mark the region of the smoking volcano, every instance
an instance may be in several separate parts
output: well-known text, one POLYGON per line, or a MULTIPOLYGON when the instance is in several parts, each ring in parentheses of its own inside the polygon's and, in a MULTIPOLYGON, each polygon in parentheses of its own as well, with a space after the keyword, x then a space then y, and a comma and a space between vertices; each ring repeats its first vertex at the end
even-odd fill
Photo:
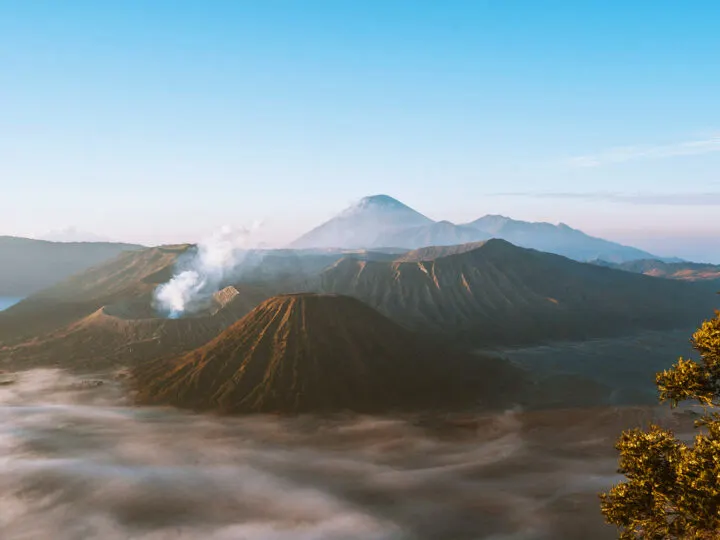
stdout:
POLYGON ((157 288, 154 294, 154 305, 158 312, 171 319, 179 318, 186 314, 204 310, 208 308, 212 302, 212 297, 237 274, 244 260, 253 247, 252 234, 260 224, 255 224, 249 228, 234 228, 226 226, 200 243, 186 256, 178 261, 176 271, 171 279, 157 288))

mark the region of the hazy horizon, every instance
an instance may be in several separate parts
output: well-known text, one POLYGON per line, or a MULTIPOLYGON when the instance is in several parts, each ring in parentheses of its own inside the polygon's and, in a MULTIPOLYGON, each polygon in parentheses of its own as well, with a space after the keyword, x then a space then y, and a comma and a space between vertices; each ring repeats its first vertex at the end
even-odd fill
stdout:
POLYGON ((312 0, 300 4, 282 0, 263 2, 171 2, 100 4, 82 1, 52 5, 5 3, 0 20, 0 43, 6 64, 1 83, 0 176, 3 180, 0 234, 40 238, 71 227, 94 237, 149 245, 198 241, 224 225, 243 226, 262 221, 257 240, 281 246, 328 219, 359 198, 376 193, 388 193, 431 218, 461 223, 492 213, 529 221, 563 222, 590 234, 664 255, 720 263, 720 228, 715 219, 720 200, 720 107, 716 107, 720 75, 713 67, 720 42, 714 23, 720 15, 720 4, 704 1, 681 5, 649 3, 509 3, 492 1, 336 3, 312 0))

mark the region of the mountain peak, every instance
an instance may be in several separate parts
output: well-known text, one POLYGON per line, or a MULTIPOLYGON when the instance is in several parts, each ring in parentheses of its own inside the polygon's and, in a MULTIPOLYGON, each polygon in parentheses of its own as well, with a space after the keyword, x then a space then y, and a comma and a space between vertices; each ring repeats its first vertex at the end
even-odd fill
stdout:
POLYGON ((364 197, 349 208, 352 210, 370 208, 379 208, 392 210, 395 209, 410 209, 409 207, 398 200, 388 195, 382 194, 373 195, 364 197))
POLYGON ((434 223, 430 219, 394 198, 383 194, 378 194, 364 197, 332 219, 322 224, 304 235, 290 245, 294 248, 344 248, 348 249, 376 247, 376 240, 380 235, 399 230, 422 226, 434 223))
POLYGON ((386 194, 377 194, 368 196, 362 198, 361 201, 365 201, 386 204, 402 204, 396 199, 386 194))

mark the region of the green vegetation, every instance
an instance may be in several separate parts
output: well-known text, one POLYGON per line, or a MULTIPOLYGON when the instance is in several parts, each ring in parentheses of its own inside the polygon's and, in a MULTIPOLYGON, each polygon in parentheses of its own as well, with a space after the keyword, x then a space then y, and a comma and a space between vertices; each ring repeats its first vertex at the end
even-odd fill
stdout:
POLYGON ((681 441, 670 431, 652 425, 648 431, 635 429, 624 432, 615 447, 620 451, 620 471, 628 480, 613 487, 609 492, 600 495, 602 511, 607 521, 619 527, 621 539, 649 538, 654 539, 714 539, 720 537, 720 414, 711 411, 720 405, 720 311, 716 311, 715 318, 705 322, 693 336, 693 345, 702 358, 699 362, 682 358, 670 369, 658 374, 656 379, 661 401, 669 400, 674 408, 682 401, 693 400, 698 402, 706 409, 703 415, 695 424, 699 431, 691 445, 681 441))

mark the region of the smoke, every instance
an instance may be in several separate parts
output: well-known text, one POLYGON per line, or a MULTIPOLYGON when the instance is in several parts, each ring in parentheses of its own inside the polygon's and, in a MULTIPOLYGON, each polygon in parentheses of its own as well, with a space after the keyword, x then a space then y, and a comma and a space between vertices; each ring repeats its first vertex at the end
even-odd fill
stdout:
POLYGON ((215 233, 198 244, 197 249, 189 259, 183 259, 178 265, 178 270, 171 280, 156 289, 154 297, 156 309, 172 318, 177 318, 188 312, 196 311, 206 307, 213 294, 222 288, 227 280, 235 274, 250 250, 257 248, 254 234, 262 224, 257 222, 248 228, 236 228, 225 226, 215 233))
POLYGON ((190 414, 167 408, 136 408, 128 406, 122 386, 109 378, 100 386, 78 384, 79 380, 58 370, 37 370, 20 373, 16 383, 0 387, 0 535, 5 540, 40 538, 71 540, 82 538, 162 540, 448 540, 557 540, 614 538, 614 529, 603 524, 596 493, 616 483, 617 454, 612 446, 620 430, 649 415, 646 409, 607 409, 466 415, 451 422, 443 418, 351 416, 330 418, 249 416, 234 418, 190 414))

